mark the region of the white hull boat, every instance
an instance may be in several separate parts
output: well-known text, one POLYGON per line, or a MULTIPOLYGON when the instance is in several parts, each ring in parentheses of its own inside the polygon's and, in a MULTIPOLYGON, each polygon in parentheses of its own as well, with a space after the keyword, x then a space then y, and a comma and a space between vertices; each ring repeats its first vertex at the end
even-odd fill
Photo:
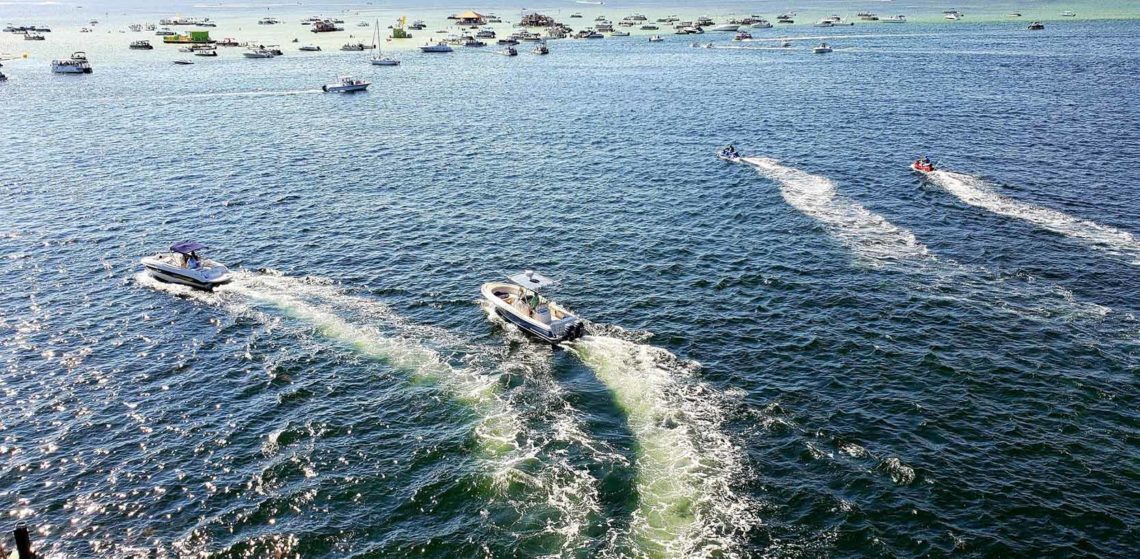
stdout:
POLYGON ((452 47, 444 43, 438 43, 436 44, 426 45, 419 47, 422 52, 427 53, 448 53, 453 52, 452 47))
POLYGON ((553 302, 538 294, 536 290, 554 284, 552 280, 529 271, 511 277, 509 282, 493 282, 482 284, 481 295, 491 306, 496 314, 531 335, 553 344, 573 340, 585 334, 584 326, 578 318, 553 302))
POLYGON ((198 243, 184 242, 172 246, 170 252, 158 254, 142 258, 141 262, 150 276, 160 281, 185 285, 198 289, 211 291, 217 286, 230 282, 229 270, 223 264, 204 258, 199 258, 197 252, 208 248, 198 243))
POLYGON ((736 24, 723 24, 712 27, 711 31, 718 32, 734 32, 738 31, 740 26, 736 24))

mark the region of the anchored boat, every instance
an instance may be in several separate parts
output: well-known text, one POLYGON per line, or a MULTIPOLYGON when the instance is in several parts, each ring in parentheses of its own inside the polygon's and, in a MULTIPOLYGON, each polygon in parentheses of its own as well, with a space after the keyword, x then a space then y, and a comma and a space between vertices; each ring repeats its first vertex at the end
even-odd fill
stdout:
POLYGON ((159 281, 182 284, 198 289, 211 291, 217 286, 230 281, 229 270, 223 265, 198 254, 209 247, 189 240, 171 245, 169 252, 142 258, 142 263, 150 275, 159 281))
POLYGON ((538 289, 542 289, 555 285, 554 280, 529 270, 508 278, 509 282, 492 282, 483 284, 481 288, 482 295, 498 315, 526 332, 547 342, 554 344, 578 338, 585 334, 585 328, 579 318, 538 293, 538 289))

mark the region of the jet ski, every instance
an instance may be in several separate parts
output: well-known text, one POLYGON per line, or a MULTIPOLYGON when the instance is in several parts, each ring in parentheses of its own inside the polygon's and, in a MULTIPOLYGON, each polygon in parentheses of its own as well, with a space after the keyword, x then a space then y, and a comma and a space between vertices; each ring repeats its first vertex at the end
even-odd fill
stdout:
POLYGON ((499 316, 515 325, 525 332, 546 342, 554 344, 579 338, 585 334, 585 327, 578 317, 539 294, 537 290, 554 285, 555 281, 529 270, 509 277, 509 282, 490 282, 482 285, 481 294, 499 316))
POLYGON ((718 152, 717 157, 722 160, 730 162, 737 162, 741 160, 741 155, 736 150, 734 146, 729 145, 718 152))
POLYGON ((928 157, 923 157, 914 161, 911 166, 912 170, 925 174, 931 173, 936 169, 928 157))
POLYGON ((211 292, 216 286, 230 282, 229 270, 222 264, 201 256, 199 252, 209 248, 202 244, 190 240, 173 244, 168 252, 160 253, 140 259, 150 276, 157 280, 169 283, 176 283, 211 292))

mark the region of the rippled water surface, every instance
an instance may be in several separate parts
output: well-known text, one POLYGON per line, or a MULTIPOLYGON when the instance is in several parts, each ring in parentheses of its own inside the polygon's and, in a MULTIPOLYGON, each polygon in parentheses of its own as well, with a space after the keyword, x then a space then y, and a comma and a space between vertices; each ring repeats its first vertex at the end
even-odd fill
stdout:
POLYGON ((565 556, 569 557, 1130 556, 1137 547, 1140 308, 1140 57, 1136 21, 1074 22, 1029 35, 1021 23, 860 27, 829 31, 836 52, 813 57, 804 38, 784 52, 707 36, 720 49, 691 48, 686 38, 555 42, 550 56, 503 57, 471 50, 436 57, 407 52, 399 68, 371 68, 354 52, 247 61, 233 55, 183 68, 169 64, 174 53, 136 54, 111 41, 88 50, 97 70, 89 76, 51 76, 43 60, 5 63, 0 134, 0 363, 0 503, 3 519, 31 522, 41 549, 66 557, 120 557, 157 550, 158 555, 361 557, 565 556), (525 267, 562 279, 555 297, 589 320, 592 334, 559 350, 540 345, 489 315, 477 301, 479 284, 525 267), (138 258, 187 237, 208 242, 215 258, 239 270, 233 283, 210 295, 157 283, 141 274, 138 258), (339 73, 375 80, 367 94, 337 96, 318 92, 339 73), (750 157, 738 165, 717 161, 712 151, 731 141, 750 157), (924 179, 906 168, 922 152, 945 169, 924 179))

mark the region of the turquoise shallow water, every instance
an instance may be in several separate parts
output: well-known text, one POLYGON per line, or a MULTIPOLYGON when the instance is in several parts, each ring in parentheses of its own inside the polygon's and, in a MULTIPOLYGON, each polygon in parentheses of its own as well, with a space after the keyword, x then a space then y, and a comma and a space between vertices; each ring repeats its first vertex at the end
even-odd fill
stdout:
POLYGON ((206 554, 230 557, 566 556, 570 557, 1127 556, 1135 549, 1140 268, 1140 201, 1137 24, 1133 21, 1073 21, 1031 34, 1018 22, 778 30, 836 45, 831 56, 811 56, 806 38, 784 52, 704 34, 718 49, 691 48, 686 38, 554 42, 549 57, 464 51, 440 57, 406 53, 400 68, 370 68, 357 55, 334 53, 250 62, 231 55, 185 68, 172 66, 170 52, 130 53, 105 37, 90 48, 95 74, 53 77, 42 59, 5 63, 0 176, 0 361, 0 500, 7 519, 32 522, 40 546, 63 557, 206 554), (592 335, 559 351, 537 344, 489 317, 477 302, 479 284, 528 266, 564 280, 555 297, 590 320, 592 335), (138 258, 188 236, 209 242, 216 258, 241 270, 233 284, 210 295, 157 284, 140 275, 138 258), (317 88, 342 72, 376 80, 367 95, 325 96, 317 88), (905 167, 920 152, 946 169, 924 180, 905 167), (711 157, 727 141, 753 157, 735 166, 711 157))

